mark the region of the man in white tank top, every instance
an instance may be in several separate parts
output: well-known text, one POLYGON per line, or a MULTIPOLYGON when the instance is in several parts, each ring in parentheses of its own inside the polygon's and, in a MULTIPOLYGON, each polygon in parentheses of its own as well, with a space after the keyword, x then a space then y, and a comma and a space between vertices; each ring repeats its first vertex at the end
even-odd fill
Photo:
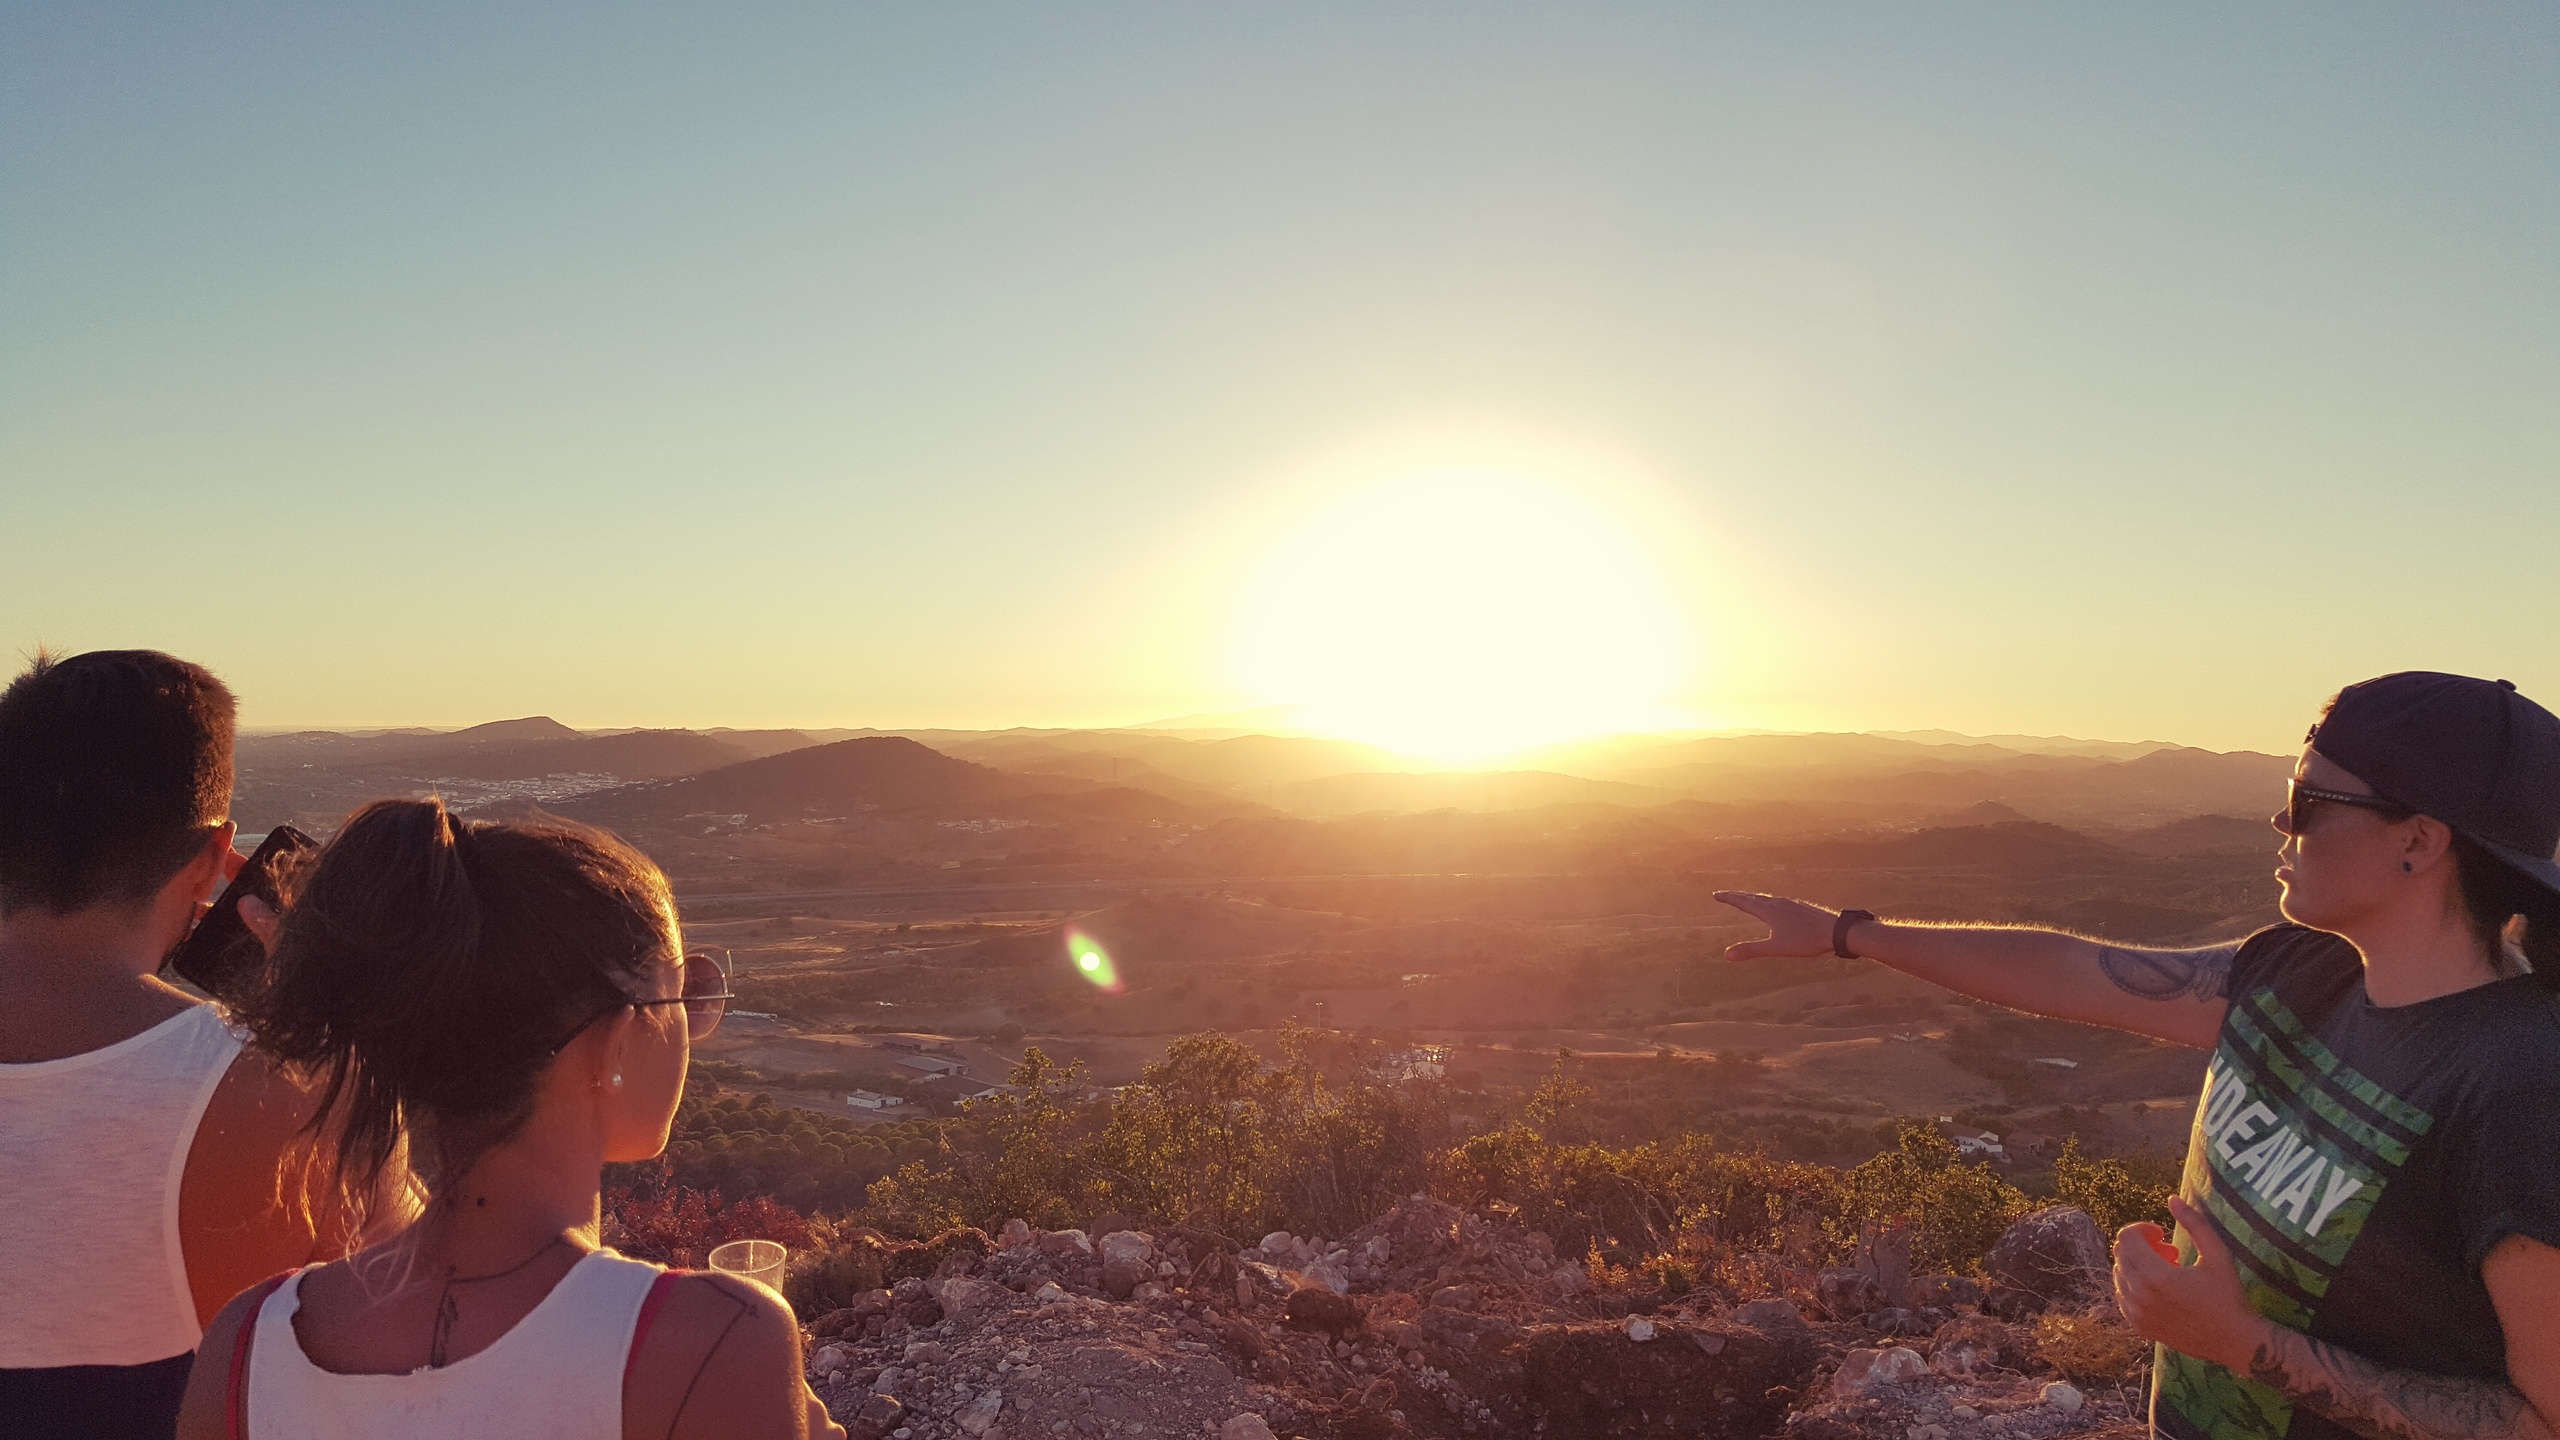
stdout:
POLYGON ((0 695, 0 1437, 169 1436, 202 1326, 240 1289, 319 1256, 312 1223, 278 1200, 279 1159, 313 1108, 303 1088, 242 1048, 219 1008, 156 978, 162 959, 190 931, 204 900, 239 866, 230 819, 234 700, 208 671, 153 651, 123 651, 38 660, 0 695))

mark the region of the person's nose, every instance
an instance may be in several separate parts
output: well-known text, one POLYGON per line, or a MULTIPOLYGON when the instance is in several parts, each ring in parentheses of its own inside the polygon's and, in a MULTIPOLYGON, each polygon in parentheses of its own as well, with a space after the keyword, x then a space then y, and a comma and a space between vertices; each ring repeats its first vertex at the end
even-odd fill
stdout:
POLYGON ((2294 834, 2290 826, 2288 812, 2278 811, 2269 817, 2270 827, 2278 834, 2290 841, 2294 834))

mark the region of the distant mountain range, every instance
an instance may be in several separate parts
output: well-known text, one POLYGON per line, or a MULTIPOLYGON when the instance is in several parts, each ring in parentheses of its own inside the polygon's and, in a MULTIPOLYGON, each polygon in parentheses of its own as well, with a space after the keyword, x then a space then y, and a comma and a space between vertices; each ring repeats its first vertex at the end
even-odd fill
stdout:
POLYGON ((887 811, 1020 816, 1097 815, 1196 823, 1257 812, 1326 817, 1449 811, 1487 813, 1582 805, 1653 811, 1691 834, 1731 823, 1737 833, 1816 833, 1882 825, 1914 826, 1974 806, 1999 806, 2009 818, 2126 835, 2127 848, 2247 849, 2262 843, 2263 816, 2280 805, 2288 758, 2252 753, 2042 737, 1971 738, 1936 732, 1614 737, 1539 750, 1511 770, 1428 770, 1374 745, 1306 735, 1229 734, 1210 724, 1182 730, 578 731, 547 717, 526 717, 452 731, 318 732, 244 736, 239 744, 244 788, 299 816, 338 811, 366 795, 441 788, 469 803, 521 801, 618 824, 698 814, 746 815, 759 822, 887 811), (2136 841, 2131 833, 2175 822, 2191 828, 2136 841))

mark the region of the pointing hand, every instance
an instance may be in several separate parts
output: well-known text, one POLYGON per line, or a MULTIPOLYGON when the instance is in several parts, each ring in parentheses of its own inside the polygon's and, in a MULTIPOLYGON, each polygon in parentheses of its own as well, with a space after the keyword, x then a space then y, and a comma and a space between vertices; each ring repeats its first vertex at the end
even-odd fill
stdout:
POLYGON ((1833 929, 1837 913, 1799 900, 1748 892, 1718 891, 1713 898, 1767 925, 1772 933, 1763 939, 1732 944, 1724 952, 1728 962, 1762 958, 1827 956, 1833 953, 1833 929))

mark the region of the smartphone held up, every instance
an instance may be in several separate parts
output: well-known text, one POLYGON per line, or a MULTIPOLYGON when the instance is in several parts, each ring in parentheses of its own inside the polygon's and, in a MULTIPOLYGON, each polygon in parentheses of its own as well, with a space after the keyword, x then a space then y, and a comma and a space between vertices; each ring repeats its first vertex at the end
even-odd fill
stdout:
POLYGON ((273 911, 281 908, 280 879, 300 860, 320 847, 315 839, 292 825, 279 825, 269 832, 185 939, 168 957, 163 968, 207 995, 230 1004, 263 967, 264 947, 239 914, 242 899, 254 896, 273 911))

